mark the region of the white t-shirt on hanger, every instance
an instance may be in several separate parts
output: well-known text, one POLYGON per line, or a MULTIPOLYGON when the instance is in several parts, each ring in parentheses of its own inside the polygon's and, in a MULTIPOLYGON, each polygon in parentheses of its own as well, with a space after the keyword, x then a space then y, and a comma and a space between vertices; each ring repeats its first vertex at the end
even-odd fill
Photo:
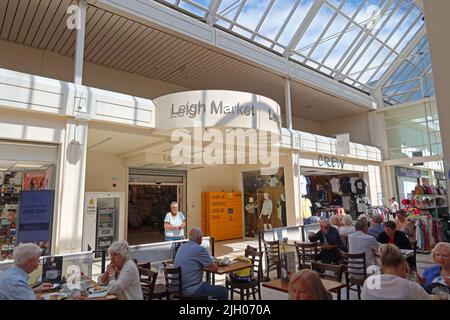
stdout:
POLYGON ((360 178, 358 177, 351 177, 350 180, 351 188, 351 192, 355 194, 356 194, 357 190, 356 192, 356 187, 355 182, 360 178))
POLYGON ((333 193, 338 193, 340 190, 340 180, 335 177, 334 177, 330 180, 331 188, 333 193))
POLYGON ((307 181, 304 175, 301 175, 300 177, 301 191, 301 195, 306 195, 307 193, 307 181))

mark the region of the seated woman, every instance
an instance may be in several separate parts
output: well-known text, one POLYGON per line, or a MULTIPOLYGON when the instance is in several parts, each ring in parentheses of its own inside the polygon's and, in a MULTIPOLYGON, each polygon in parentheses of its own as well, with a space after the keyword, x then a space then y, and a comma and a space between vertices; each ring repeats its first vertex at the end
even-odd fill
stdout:
POLYGON ((343 224, 344 225, 339 228, 339 234, 342 235, 348 235, 355 232, 356 231, 354 226, 353 225, 353 220, 351 216, 352 215, 347 214, 345 215, 344 215, 342 220, 343 224))
POLYGON ((395 245, 388 244, 380 247, 381 263, 381 267, 383 274, 375 274, 368 277, 364 283, 361 296, 363 300, 431 300, 431 296, 417 283, 406 279, 408 271, 408 265, 402 253, 395 245))
POLYGON ((444 242, 440 242, 433 248, 432 253, 433 258, 436 263, 437 264, 426 269, 423 274, 423 278, 419 276, 419 283, 430 293, 435 286, 443 285, 450 289, 450 243, 444 242))
POLYGON ((339 217, 336 215, 332 215, 329 217, 329 221, 330 225, 338 230, 339 230, 340 224, 339 217))
POLYGON ((98 283, 101 285, 106 285, 109 293, 118 295, 120 300, 143 300, 143 296, 138 268, 134 262, 130 257, 129 247, 127 241, 117 241, 112 243, 108 250, 111 259, 111 263, 109 264, 105 273, 101 274, 98 278, 98 283))
POLYGON ((309 269, 303 269, 292 277, 289 283, 288 296, 288 300, 332 300, 332 294, 325 289, 319 276, 316 272, 309 269))
POLYGON ((406 215, 404 211, 402 210, 401 210, 397 212, 397 217, 395 221, 396 226, 396 230, 404 232, 410 239, 415 239, 415 235, 414 226, 411 222, 406 219, 406 215))

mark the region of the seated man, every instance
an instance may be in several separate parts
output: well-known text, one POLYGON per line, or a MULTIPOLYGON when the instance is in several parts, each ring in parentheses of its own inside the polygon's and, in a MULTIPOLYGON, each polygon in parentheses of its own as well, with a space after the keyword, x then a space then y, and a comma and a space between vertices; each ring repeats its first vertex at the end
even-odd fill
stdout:
MULTIPOLYGON (((388 221, 384 223, 384 231, 378 236, 377 241, 383 244, 392 244, 396 245, 399 249, 412 250, 411 242, 410 241, 404 232, 396 230, 396 225, 394 221, 388 221)), ((415 265, 414 257, 410 257, 406 259, 411 268, 415 265)))
POLYGON ((192 228, 189 232, 189 241, 181 246, 177 252, 174 261, 174 265, 177 267, 181 267, 182 285, 182 295, 188 297, 202 297, 209 296, 215 299, 224 300, 228 300, 228 289, 222 286, 215 286, 202 282, 204 269, 206 268, 212 272, 217 271, 218 267, 213 261, 205 248, 201 246, 203 234, 199 228, 192 228))
POLYGON ((372 222, 371 226, 368 230, 368 234, 376 238, 384 231, 384 228, 382 224, 383 223, 383 219, 381 215, 377 213, 374 213, 372 216, 372 222))
POLYGON ((0 274, 0 300, 36 300, 35 293, 36 293, 51 289, 52 284, 48 283, 44 283, 32 290, 28 283, 29 279, 29 274, 38 268, 40 262, 39 259, 41 255, 41 248, 35 244, 29 243, 21 244, 15 248, 13 252, 14 266, 0 274))
POLYGON ((349 254, 356 254, 365 253, 366 261, 366 266, 375 265, 375 258, 374 253, 378 251, 379 245, 376 239, 372 236, 368 234, 368 226, 366 220, 358 220, 355 225, 356 232, 349 235, 348 239, 349 243, 349 254))
POLYGON ((384 222, 384 231, 378 236, 377 241, 383 244, 395 244, 398 248, 412 250, 411 244, 406 234, 400 231, 396 230, 396 226, 395 222, 391 221, 384 222))
POLYGON ((320 258, 323 263, 329 263, 339 264, 340 260, 340 249, 343 250, 343 244, 340 237, 338 229, 332 227, 327 219, 321 219, 320 224, 320 230, 315 234, 309 236, 309 240, 312 242, 320 241, 321 245, 327 245, 322 247, 320 258))

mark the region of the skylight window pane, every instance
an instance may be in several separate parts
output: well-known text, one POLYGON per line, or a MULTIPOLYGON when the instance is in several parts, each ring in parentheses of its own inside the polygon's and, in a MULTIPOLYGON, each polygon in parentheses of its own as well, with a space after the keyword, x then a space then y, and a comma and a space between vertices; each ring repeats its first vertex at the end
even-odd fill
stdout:
POLYGON ((270 0, 247 0, 237 20, 237 23, 250 29, 255 31, 257 26, 264 14, 270 3, 270 0))
POLYGON ((388 39, 387 45, 391 47, 394 47, 398 42, 402 40, 403 37, 406 37, 407 39, 411 39, 413 35, 411 34, 406 34, 409 29, 414 22, 415 22, 418 15, 417 13, 415 14, 410 14, 403 22, 397 30, 389 40, 388 39))
POLYGON ((279 43, 286 46, 288 45, 300 25, 303 21, 306 15, 310 9, 314 2, 314 0, 302 0, 289 21, 286 26, 279 39, 279 43))
MULTIPOLYGON (((276 1, 271 9, 268 14, 266 19, 263 23, 260 30, 260 34, 261 34, 271 39, 275 39, 281 28, 288 17, 290 12, 293 8, 295 4, 296 0, 284 0, 282 1, 276 1)), ((293 34, 296 33, 294 29, 293 34)), ((299 8, 303 6, 300 5, 299 8)))
POLYGON ((326 27, 333 16, 335 12, 327 6, 322 6, 316 15, 313 19, 307 30, 297 46, 296 49, 303 53, 308 53, 312 46, 317 42, 319 37, 326 27))
POLYGON ((271 47, 272 43, 264 39, 259 37, 255 37, 254 41, 255 41, 260 44, 267 47, 271 47))
POLYGON ((237 11, 242 0, 223 0, 220 5, 217 14, 220 16, 222 16, 232 20, 237 11))
MULTIPOLYGON (((206 15, 206 10, 203 10, 191 4, 184 1, 181 1, 179 5, 180 8, 185 10, 196 15, 200 17, 205 17, 206 15)), ((192 1, 192 2, 197 3, 196 1, 192 1)), ((210 1, 205 1, 208 2, 210 1)))
POLYGON ((351 26, 348 31, 346 31, 344 36, 341 39, 325 62, 325 65, 330 66, 328 67, 336 68, 336 65, 340 59, 352 42, 358 35, 360 30, 352 25, 351 26))
POLYGON ((247 38, 249 38, 253 35, 251 33, 237 26, 233 26, 232 31, 237 33, 247 38))

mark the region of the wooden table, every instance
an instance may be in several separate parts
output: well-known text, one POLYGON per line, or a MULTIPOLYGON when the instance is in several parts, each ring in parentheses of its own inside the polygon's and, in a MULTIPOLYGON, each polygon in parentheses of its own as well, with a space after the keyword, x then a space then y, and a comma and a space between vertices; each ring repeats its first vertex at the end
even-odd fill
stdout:
MULTIPOLYGON (((289 281, 284 280, 280 279, 276 279, 271 281, 262 283, 262 286, 268 288, 286 293, 288 293, 289 281)), ((327 291, 331 292, 338 293, 341 289, 346 287, 346 284, 336 281, 325 279, 321 279, 322 283, 327 291)))
POLYGON ((237 271, 249 268, 253 268, 251 267, 253 266, 247 263, 239 262, 234 262, 224 266, 219 266, 217 271, 213 271, 206 268, 205 267, 205 271, 209 274, 207 275, 208 279, 208 283, 209 281, 209 275, 213 273, 212 283, 214 286, 215 282, 215 274, 219 275, 223 275, 231 273, 237 271))

